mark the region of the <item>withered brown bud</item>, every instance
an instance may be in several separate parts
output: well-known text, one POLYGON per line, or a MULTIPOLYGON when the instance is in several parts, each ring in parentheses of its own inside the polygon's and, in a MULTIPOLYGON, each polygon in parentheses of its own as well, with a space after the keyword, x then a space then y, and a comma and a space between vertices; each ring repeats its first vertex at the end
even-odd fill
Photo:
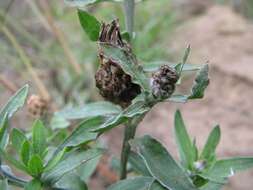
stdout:
POLYGON ((28 98, 27 103, 27 105, 28 111, 31 116, 35 118, 39 118, 43 116, 46 112, 48 108, 48 102, 41 97, 37 95, 32 95, 28 98))
POLYGON ((175 85, 179 78, 178 74, 177 74, 176 70, 167 65, 162 65, 157 72, 153 73, 151 80, 151 87, 153 96, 158 99, 165 99, 170 97, 173 93, 175 89, 175 85))
MULTIPOLYGON (((105 58, 102 51, 100 49, 99 52, 100 66, 95 75, 96 85, 99 90, 101 95, 106 99, 114 103, 119 104, 122 106, 126 106, 130 104, 133 99, 139 94, 141 93, 141 89, 139 85, 133 83, 130 75, 126 74, 119 65, 116 61, 109 59, 105 58)), ((131 53, 131 49, 129 44, 122 40, 121 36, 120 31, 118 20, 114 20, 109 24, 102 24, 99 40, 101 42, 107 43, 116 46, 120 48, 124 48, 129 53, 131 53)))

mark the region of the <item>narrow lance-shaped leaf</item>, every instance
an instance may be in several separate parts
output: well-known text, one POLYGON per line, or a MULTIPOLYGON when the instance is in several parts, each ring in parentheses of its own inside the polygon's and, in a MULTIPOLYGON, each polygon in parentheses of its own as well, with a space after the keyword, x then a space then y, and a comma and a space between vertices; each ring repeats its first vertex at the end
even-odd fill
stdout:
POLYGON ((183 70, 184 65, 185 65, 187 60, 190 53, 191 47, 190 49, 190 44, 185 51, 183 58, 182 63, 177 64, 175 67, 176 70, 179 76, 180 76, 183 70))
POLYGON ((79 19, 82 27, 92 42, 93 41, 97 41, 99 37, 100 28, 100 24, 98 20, 93 16, 91 15, 87 12, 79 9, 78 12, 79 19))
POLYGON ((7 132, 8 126, 8 116, 6 113, 3 119, 1 124, 0 122, 0 148, 5 149, 6 145, 7 147, 8 141, 8 130, 7 132))
POLYGON ((64 149, 60 151, 57 155, 51 158, 46 165, 44 169, 44 172, 47 172, 51 170, 62 160, 67 148, 64 148, 64 149))
POLYGON ((41 159, 38 155, 33 155, 29 161, 28 163, 28 167, 30 175, 32 175, 34 177, 38 177, 43 171, 43 163, 41 159))
POLYGON ((30 160, 31 152, 31 147, 30 142, 26 140, 27 141, 24 141, 21 148, 20 155, 21 159, 25 165, 28 165, 28 161, 30 160))
POLYGON ((111 1, 109 0, 64 0, 65 3, 70 6, 77 7, 82 7, 93 4, 100 3, 98 2, 111 1))
POLYGON ((8 114, 8 118, 10 118, 18 109, 19 108, 23 106, 25 102, 28 92, 28 85, 26 85, 23 87, 14 94, 8 101, 6 105, 2 109, 0 113, 0 123, 2 123, 4 118, 5 114, 8 114))
POLYGON ((124 123, 125 122, 129 119, 140 116, 144 114, 150 110, 150 107, 146 106, 145 103, 146 102, 140 101, 134 103, 117 115, 109 117, 109 119, 96 129, 93 131, 98 132, 103 132, 113 128, 114 127, 119 126, 119 125, 124 123))
MULTIPOLYGON (((142 64, 143 68, 144 71, 147 72, 154 72, 158 70, 162 65, 168 65, 173 68, 175 69, 178 64, 172 63, 165 61, 155 61, 153 62, 146 62, 142 64)), ((200 70, 203 65, 197 64, 185 64, 183 68, 182 67, 182 72, 191 72, 200 70)))
POLYGON ((80 123, 76 128, 63 142, 63 143, 58 146, 54 154, 53 155, 55 156, 62 150, 66 147, 72 147, 89 142, 96 139, 98 135, 99 134, 93 131, 94 130, 98 128, 98 127, 104 123, 104 118, 100 117, 95 117, 86 120, 80 123))
POLYGON ((158 181, 154 181, 151 185, 148 190, 168 190, 168 189, 161 185, 158 181))
POLYGON ((253 167, 253 157, 245 157, 243 158, 233 158, 220 160, 215 163, 213 167, 201 174, 204 178, 208 179, 213 182, 220 183, 224 183, 224 179, 228 178, 228 177, 232 176, 237 172, 249 169, 253 167))
POLYGON ((35 154, 39 154, 37 155, 42 156, 44 151, 45 151, 47 145, 46 144, 46 139, 47 137, 46 132, 47 134, 46 129, 43 124, 42 121, 38 120, 33 124, 32 136, 32 140, 33 152, 35 154))
MULTIPOLYGON (((202 190, 221 190, 224 185, 223 183, 217 183, 209 181, 208 183, 198 189, 202 190)), ((224 182, 225 184, 225 181, 224 182)))
POLYGON ((7 179, 3 179, 5 180, 0 180, 0 189, 3 190, 9 190, 8 182, 7 179))
POLYGON ((56 183, 55 187, 66 190, 88 190, 88 188, 84 181, 76 174, 73 172, 71 172, 65 175, 56 183))
POLYGON ((201 154, 200 159, 204 159, 204 160, 208 161, 215 156, 215 151, 219 143, 221 134, 220 129, 219 125, 218 127, 217 125, 212 131, 209 136, 207 141, 201 154))
POLYGON ((70 122, 66 119, 60 115, 59 115, 56 113, 55 113, 50 122, 50 128, 54 130, 57 129, 62 129, 66 128, 70 126, 70 122))
POLYGON ((57 182, 61 177, 67 173, 72 171, 89 160, 95 158, 103 153, 105 151, 102 149, 90 149, 84 152, 74 151, 71 152, 62 160, 51 170, 47 172, 44 172, 42 176, 42 181, 49 184, 53 184, 57 182))
POLYGON ((132 179, 128 179, 120 181, 110 186, 107 190, 149 190, 149 188, 153 182, 154 180, 154 178, 150 177, 136 177, 132 179))
POLYGON ((186 168, 190 169, 193 165, 194 160, 195 156, 195 149, 190 138, 185 126, 182 116, 179 110, 177 110, 175 114, 174 124, 175 128, 175 132, 176 140, 178 147, 182 163, 186 168))
POLYGON ((203 98, 204 96, 204 92, 207 87, 209 83, 208 72, 209 70, 208 65, 205 65, 198 73, 195 79, 195 82, 192 88, 191 93, 188 97, 188 99, 194 99, 203 98))
POLYGON ((144 161, 141 156, 140 156, 136 153, 135 152, 131 152, 129 155, 129 162, 131 165, 131 166, 135 171, 144 176, 151 176, 151 175, 147 167, 146 166, 144 161))
POLYGON ((26 184, 24 189, 27 190, 42 190, 42 185, 40 181, 36 179, 34 179, 32 180, 26 184))
POLYGON ((100 101, 102 102, 89 103, 81 107, 66 108, 56 113, 56 115, 59 115, 66 119, 81 119, 99 116, 108 116, 120 113, 122 110, 120 107, 116 105, 109 102, 104 101, 100 101))
POLYGON ((83 180, 84 182, 88 182, 89 180, 89 179, 95 171, 100 160, 101 156, 102 155, 100 155, 95 158, 88 161, 79 167, 78 167, 76 172, 82 181, 83 180))
POLYGON ((209 83, 208 72, 208 65, 204 65, 200 70, 197 75, 195 79, 194 83, 192 87, 191 92, 189 95, 176 94, 171 96, 168 100, 169 101, 177 102, 182 103, 184 103, 191 99, 199 99, 204 97, 204 93, 209 83))
POLYGON ((149 136, 144 136, 144 137, 136 139, 130 141, 130 144, 136 149, 138 153, 145 161, 147 167, 152 176, 161 184, 168 189, 173 190, 197 190, 197 189, 193 184, 191 180, 185 172, 176 162, 163 146, 157 141, 149 136))
POLYGON ((13 127, 10 137, 11 143, 14 148, 17 152, 21 152, 20 151, 22 148, 23 142, 27 140, 25 135, 20 129, 14 128, 13 127))
POLYGON ((140 85, 145 92, 149 92, 150 91, 148 78, 146 76, 144 72, 142 67, 136 63, 136 59, 128 52, 125 49, 116 47, 113 46, 105 43, 100 43, 100 47, 104 54, 104 55, 107 59, 111 59, 118 63, 120 67, 124 70, 125 73, 129 74, 132 78, 132 82, 137 84, 140 85))
MULTIPOLYGON (((64 0, 67 5, 74 7, 82 7, 91 5, 96 4, 102 2, 121 2, 124 0, 64 0)), ((138 2, 140 1, 142 0, 138 0, 138 2)))
POLYGON ((13 156, 8 155, 4 150, 0 149, 0 154, 3 159, 7 161, 18 169, 25 172, 28 172, 28 169, 25 165, 14 158, 13 157, 13 156))

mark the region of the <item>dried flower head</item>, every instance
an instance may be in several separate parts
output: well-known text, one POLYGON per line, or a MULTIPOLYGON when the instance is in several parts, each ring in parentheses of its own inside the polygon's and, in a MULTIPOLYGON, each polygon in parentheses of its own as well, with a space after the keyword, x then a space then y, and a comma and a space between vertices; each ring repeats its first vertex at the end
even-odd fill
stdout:
POLYGON ((151 87, 154 98, 159 99, 165 99, 170 97, 173 93, 175 89, 175 85, 179 78, 178 74, 177 74, 176 70, 167 65, 164 65, 160 67, 160 68, 157 72, 153 73, 151 80, 151 87))
POLYGON ((41 97, 37 95, 32 95, 28 98, 27 103, 27 105, 29 114, 33 117, 38 118, 42 117, 46 112, 48 108, 48 102, 41 97))
MULTIPOLYGON (((139 85, 133 83, 130 75, 126 74, 119 65, 118 63, 113 60, 105 58, 103 53, 100 49, 99 52, 100 66, 95 75, 96 85, 99 90, 101 95, 106 99, 112 102, 119 104, 123 106, 129 105, 136 96, 141 93, 141 89, 139 85)), ((131 53, 131 49, 129 44, 122 40, 121 36, 120 31, 118 20, 114 20, 109 24, 102 24, 99 40, 100 42, 109 44, 120 48, 124 48, 127 52, 131 53)))

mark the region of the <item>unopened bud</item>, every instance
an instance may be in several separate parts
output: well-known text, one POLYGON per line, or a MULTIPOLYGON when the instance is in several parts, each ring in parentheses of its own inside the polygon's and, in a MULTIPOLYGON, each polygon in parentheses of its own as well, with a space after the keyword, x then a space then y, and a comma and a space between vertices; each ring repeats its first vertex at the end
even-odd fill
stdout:
POLYGON ((27 103, 28 111, 31 116, 35 118, 39 118, 43 116, 46 112, 48 108, 48 102, 41 97, 37 95, 32 95, 28 98, 27 103))
POLYGON ((152 95, 153 93, 154 98, 159 99, 165 99, 170 97, 173 93, 175 89, 175 85, 179 78, 179 77, 177 73, 174 69, 167 65, 162 65, 157 72, 153 73, 150 83, 151 83, 152 95))

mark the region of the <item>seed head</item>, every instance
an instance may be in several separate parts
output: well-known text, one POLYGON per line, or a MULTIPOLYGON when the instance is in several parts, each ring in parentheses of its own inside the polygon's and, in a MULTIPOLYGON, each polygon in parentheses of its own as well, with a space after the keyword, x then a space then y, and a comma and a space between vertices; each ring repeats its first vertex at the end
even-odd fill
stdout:
POLYGON ((31 116, 35 118, 39 118, 43 116, 46 112, 48 108, 48 102, 41 97, 37 95, 32 95, 28 98, 27 103, 28 111, 31 116))
POLYGON ((174 69, 167 65, 162 65, 157 72, 153 73, 151 80, 151 87, 154 98, 159 99, 165 99, 170 97, 173 93, 175 89, 175 85, 179 78, 178 74, 177 73, 174 69))
MULTIPOLYGON (((141 89, 139 85, 133 83, 130 75, 126 74, 117 62, 113 60, 105 58, 103 51, 99 51, 100 65, 95 75, 96 85, 99 90, 101 95, 106 99, 112 102, 120 105, 125 106, 129 105, 136 96, 141 93, 141 89)), ((102 24, 99 40, 101 42, 116 46, 120 48, 124 48, 129 53, 131 53, 131 49, 129 44, 122 40, 121 36, 120 31, 118 20, 114 20, 109 24, 102 24)))

